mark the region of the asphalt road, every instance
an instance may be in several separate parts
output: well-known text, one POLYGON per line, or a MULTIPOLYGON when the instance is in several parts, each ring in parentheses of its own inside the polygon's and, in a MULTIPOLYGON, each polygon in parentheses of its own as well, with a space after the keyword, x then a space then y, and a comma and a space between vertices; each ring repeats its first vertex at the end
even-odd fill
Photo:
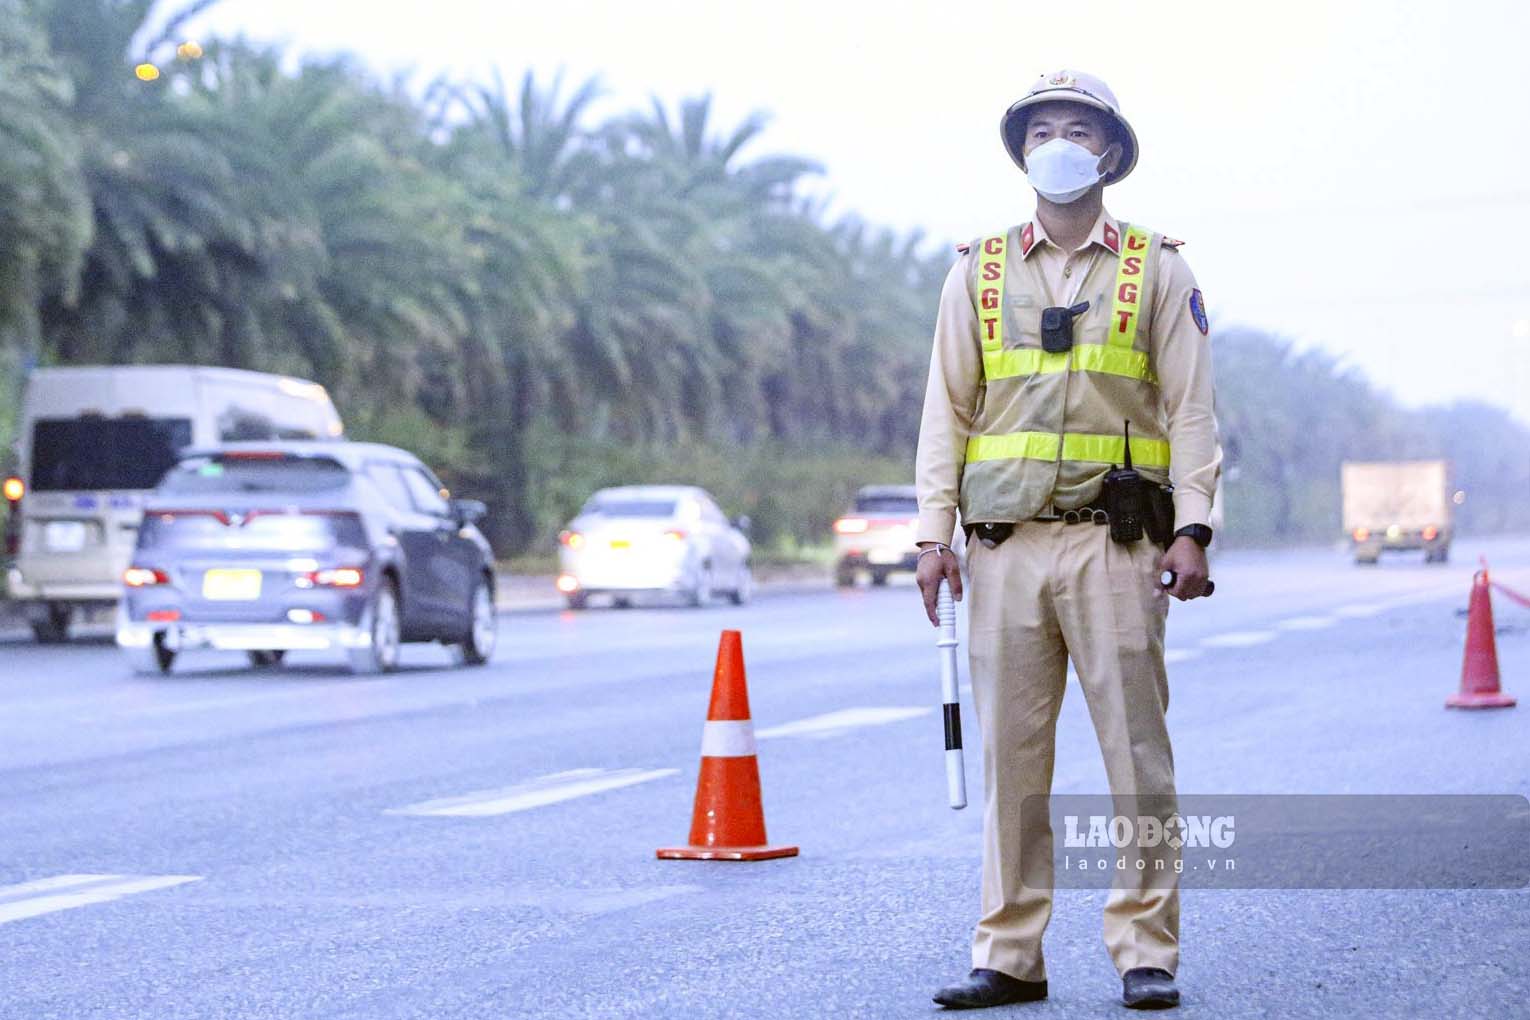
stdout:
MULTIPOLYGON (((17 639, 0 645, 0 1018, 156 1018, 929 1017, 932 989, 965 972, 977 898, 979 809, 946 809, 934 639, 907 585, 872 591, 791 591, 736 607, 504 614, 499 655, 488 668, 455 671, 435 647, 407 647, 401 673, 359 680, 314 657, 257 675, 234 656, 187 655, 167 679, 132 677, 104 639, 45 649, 17 639), (718 631, 743 630, 770 837, 802 846, 798 858, 750 864, 655 861, 654 848, 685 841, 718 631)), ((1530 540, 1460 541, 1453 566, 1427 568, 1410 557, 1359 570, 1334 550, 1222 555, 1215 598, 1171 607, 1171 726, 1182 793, 1530 793, 1530 611, 1498 598, 1498 657, 1519 708, 1470 714, 1442 708, 1460 676, 1466 595, 1476 554, 1487 552, 1500 580, 1530 592, 1530 540)), ((1523 890, 1284 890, 1186 891, 1180 976, 1184 1017, 1530 1016, 1530 894, 1523 890)), ((1099 938, 1103 891, 1060 890, 1046 944, 1052 998, 993 1015, 1120 1016, 1119 984, 1099 938)), ((1104 793, 1104 774, 1082 699, 1071 681, 1059 726, 1057 792, 1104 793)), ((975 726, 968 717, 969 788, 980 790, 975 726)))

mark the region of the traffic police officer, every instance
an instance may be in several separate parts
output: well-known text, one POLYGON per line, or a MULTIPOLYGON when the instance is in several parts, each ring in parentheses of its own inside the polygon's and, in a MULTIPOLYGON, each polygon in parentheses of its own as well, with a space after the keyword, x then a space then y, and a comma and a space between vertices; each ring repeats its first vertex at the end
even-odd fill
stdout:
MULTIPOLYGON (((1115 220, 1103 208, 1103 187, 1127 177, 1137 161, 1137 137, 1103 80, 1067 70, 1043 77, 1000 118, 1003 144, 1038 194, 1035 219, 963 247, 942 291, 917 453, 919 585, 932 624, 938 583, 944 578, 961 598, 962 576, 950 548, 959 509, 968 540, 970 671, 983 742, 985 798, 981 900, 970 976, 936 993, 937 1004, 969 1008, 1044 998, 1048 992, 1041 943, 1052 903, 1053 843, 1046 813, 1033 810, 1051 790, 1056 727, 1069 659, 1074 662, 1101 748, 1115 804, 1154 804, 1150 813, 1165 817, 1175 810, 1172 753, 1165 722, 1168 692, 1163 643, 1169 595, 1187 600, 1204 594, 1211 503, 1220 471, 1207 321, 1202 296, 1176 242, 1140 225, 1115 220), (1112 534, 1106 476, 1129 462, 1164 510, 1157 540, 1112 534)), ((1117 872, 1104 912, 1104 937, 1130 1007, 1176 1006, 1180 898, 1172 866, 1167 873, 1117 872)))

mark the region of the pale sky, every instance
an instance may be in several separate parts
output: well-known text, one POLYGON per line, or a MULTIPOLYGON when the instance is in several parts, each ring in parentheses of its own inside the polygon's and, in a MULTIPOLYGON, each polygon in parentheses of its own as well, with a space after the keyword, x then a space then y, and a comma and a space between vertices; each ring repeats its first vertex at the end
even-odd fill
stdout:
POLYGON ((998 117, 1041 73, 1068 66, 1098 74, 1113 87, 1142 144, 1133 176, 1105 193, 1109 210, 1188 241, 1182 250, 1205 292, 1214 325, 1246 324, 1329 350, 1409 405, 1472 397, 1504 405, 1530 423, 1530 134, 1530 6, 1521 2, 1133 3, 1096 2, 916 4, 783 0, 766 4, 478 0, 223 0, 190 34, 245 34, 312 53, 353 52, 383 73, 412 68, 423 82, 442 72, 480 78, 495 65, 514 83, 526 68, 573 83, 598 74, 609 92, 595 116, 711 91, 720 126, 730 127, 752 109, 767 110, 775 119, 749 155, 778 151, 814 157, 828 168, 820 189, 873 223, 926 230, 935 239, 965 240, 1030 217, 1035 199, 997 140, 998 117))

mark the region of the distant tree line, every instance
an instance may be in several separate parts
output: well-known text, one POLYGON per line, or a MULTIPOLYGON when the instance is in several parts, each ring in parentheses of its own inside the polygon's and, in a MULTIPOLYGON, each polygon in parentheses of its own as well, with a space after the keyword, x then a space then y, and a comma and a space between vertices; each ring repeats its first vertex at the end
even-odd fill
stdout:
MULTIPOLYGON (((179 361, 285 371, 329 386, 353 436, 407 445, 441 468, 452 484, 491 503, 496 541, 508 552, 541 544, 594 486, 629 480, 696 480, 756 519, 767 543, 817 539, 858 483, 909 478, 937 296, 952 251, 848 217, 832 219, 798 187, 818 166, 794 155, 750 157, 766 119, 719 126, 706 96, 591 123, 598 82, 437 82, 420 94, 344 60, 309 61, 290 71, 278 50, 235 40, 181 46, 183 25, 213 2, 201 0, 156 21, 154 0, 0 0, 0 355, 10 365, 179 361)), ((1499 411, 1474 407, 1405 413, 1329 362, 1253 332, 1218 338, 1219 408, 1236 478, 1228 501, 1244 540, 1287 540, 1332 534, 1338 458, 1440 451, 1494 484, 1519 485, 1516 508, 1472 518, 1486 528, 1526 526, 1530 436, 1499 411), (1495 428, 1494 444, 1464 440, 1461 429, 1495 428)))

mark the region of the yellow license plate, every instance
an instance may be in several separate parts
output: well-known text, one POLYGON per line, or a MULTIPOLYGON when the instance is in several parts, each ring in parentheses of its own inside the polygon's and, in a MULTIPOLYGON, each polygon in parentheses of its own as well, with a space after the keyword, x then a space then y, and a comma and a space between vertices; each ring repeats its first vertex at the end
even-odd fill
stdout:
POLYGON ((624 539, 616 539, 610 541, 610 548, 614 550, 629 549, 631 546, 631 541, 624 539))
POLYGON ((204 573, 202 592, 204 598, 211 601, 250 601, 260 597, 262 582, 262 571, 255 569, 212 569, 204 573))

